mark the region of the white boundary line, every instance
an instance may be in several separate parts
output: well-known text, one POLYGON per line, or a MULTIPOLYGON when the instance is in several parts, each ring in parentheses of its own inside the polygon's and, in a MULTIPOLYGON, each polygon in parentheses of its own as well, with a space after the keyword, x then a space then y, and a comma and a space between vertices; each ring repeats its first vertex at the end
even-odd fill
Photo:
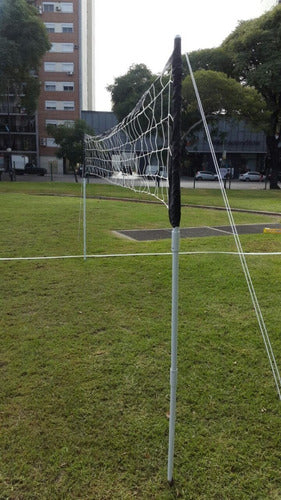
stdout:
POLYGON ((212 230, 215 231, 220 232, 218 233, 223 233, 228 235, 232 235, 232 231, 231 230, 227 231, 228 230, 217 228, 219 227, 206 226, 207 228, 212 230))
MULTIPOLYGON (((23 261, 46 260, 51 260, 74 259, 84 259, 85 255, 66 255, 62 256, 45 256, 23 257, 0 257, 0 262, 9 261, 23 261)), ((91 254, 85 256, 88 258, 111 258, 134 257, 157 256, 170 256, 173 254, 170 252, 165 252, 161 253, 136 253, 114 254, 91 254)), ((238 256, 241 255, 239 252, 233 251, 187 251, 185 252, 179 252, 179 255, 221 255, 234 255, 238 256)), ((252 256, 280 256, 281 252, 243 252, 243 255, 252 256)))

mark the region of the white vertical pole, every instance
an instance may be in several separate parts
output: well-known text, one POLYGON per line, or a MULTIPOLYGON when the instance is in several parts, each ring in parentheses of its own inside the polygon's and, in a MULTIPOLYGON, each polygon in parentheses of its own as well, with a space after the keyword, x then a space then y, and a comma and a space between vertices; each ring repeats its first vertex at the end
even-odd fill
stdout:
POLYGON ((86 178, 84 175, 83 180, 83 230, 84 256, 84 260, 86 260, 87 251, 86 250, 86 178))
POLYGON ((178 325, 178 291, 179 261, 179 253, 180 231, 179 226, 172 229, 172 306, 171 329, 171 357, 170 380, 170 409, 169 432, 168 468, 168 481, 171 485, 173 481, 174 446, 175 438, 176 405, 177 370, 177 347, 178 325))

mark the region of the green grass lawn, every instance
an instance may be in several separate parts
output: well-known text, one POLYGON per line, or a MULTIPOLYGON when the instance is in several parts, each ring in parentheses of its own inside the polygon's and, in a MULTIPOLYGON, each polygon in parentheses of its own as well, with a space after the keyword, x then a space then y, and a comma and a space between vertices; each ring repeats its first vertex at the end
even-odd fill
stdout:
MULTIPOLYGON (((89 499, 93 500, 130 499, 281 499, 281 436, 280 429, 281 407, 238 257, 234 255, 201 253, 180 256, 178 376, 174 484, 171 488, 166 481, 168 434, 170 347, 171 259, 170 255, 77 259, 21 261, 0 261, 1 277, 1 358, 0 414, 1 422, 0 459, 0 499, 89 499)), ((54 183, 0 183, 1 227, 0 257, 83 255, 82 210, 79 186, 54 183)), ((154 228, 169 227, 166 208, 161 205, 89 198, 87 202, 87 254, 159 253, 170 251, 171 240, 138 242, 118 238, 113 232, 119 229, 154 228)), ((248 256, 247 261, 278 364, 281 370, 280 301, 281 256, 248 256)), ((234 191, 230 193, 230 205, 240 208, 281 212, 280 193, 267 191, 234 191)), ((181 251, 218 252, 236 250, 231 236, 181 240, 181 251)), ((182 226, 223 225, 228 223, 225 212, 182 207, 182 226)), ((242 246, 246 252, 280 252, 281 235, 241 235, 242 246)), ((222 206, 217 191, 198 190, 183 191, 183 201, 190 204, 222 206)), ((234 214, 235 223, 280 222, 281 218, 240 212, 234 214)), ((130 191, 90 184, 89 196, 131 196, 130 191)))
MULTIPOLYGON (((249 191, 244 189, 238 190, 227 189, 227 194, 232 208, 242 208, 250 210, 259 210, 280 212, 280 195, 279 191, 262 190, 264 189, 249 191)), ((0 187, 0 192, 12 193, 47 194, 64 194, 70 196, 81 196, 81 191, 82 187, 81 183, 39 182, 41 183, 31 182, 1 182, 0 187)), ((87 186, 87 195, 90 196, 128 198, 137 200, 141 199, 149 201, 156 200, 144 194, 137 193, 111 184, 98 184, 91 181, 87 186)), ((195 189, 182 189, 182 204, 188 204, 218 206, 223 206, 223 201, 219 189, 205 189, 197 188, 195 189)))

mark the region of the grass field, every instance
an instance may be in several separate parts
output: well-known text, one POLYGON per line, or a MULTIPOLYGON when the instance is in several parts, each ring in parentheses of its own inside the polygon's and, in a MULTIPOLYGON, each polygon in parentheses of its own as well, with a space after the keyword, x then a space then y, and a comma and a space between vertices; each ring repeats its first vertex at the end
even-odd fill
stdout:
MULTIPOLYGON (((170 343, 171 260, 169 255, 81 259, 0 261, 1 275, 1 382, 0 499, 19 500, 44 499, 91 499, 95 500, 130 499, 281 499, 281 436, 280 429, 281 407, 238 257, 234 255, 201 253, 180 256, 178 376, 174 484, 171 488, 166 481, 168 434, 170 343)), ((82 210, 79 186, 55 183, 2 183, 0 187, 1 223, 0 257, 83 255, 82 210)), ((126 190, 93 184, 88 186, 87 215, 87 254, 161 253, 170 251, 171 240, 138 242, 117 238, 112 230, 169 227, 166 208, 161 205, 102 199, 96 197, 137 197, 126 190)), ((281 256, 248 256, 247 261, 280 370, 281 368, 280 301, 281 256)), ((259 191, 234 191, 229 193, 231 207, 281 212, 281 192, 259 191)), ((223 225, 228 223, 225 212, 185 206, 182 210, 182 226, 223 225)), ((181 240, 181 250, 196 252, 236 251, 232 236, 181 240)), ((246 252, 281 252, 281 234, 241 235, 242 246, 246 252)), ((219 192, 198 189, 182 191, 183 204, 222 206, 219 192)), ((240 212, 234 214, 236 223, 281 222, 281 217, 240 212)))

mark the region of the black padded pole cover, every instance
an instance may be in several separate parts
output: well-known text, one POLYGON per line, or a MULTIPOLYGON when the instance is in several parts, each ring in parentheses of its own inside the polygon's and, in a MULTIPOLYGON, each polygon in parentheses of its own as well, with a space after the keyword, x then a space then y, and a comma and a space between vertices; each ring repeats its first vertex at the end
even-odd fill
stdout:
POLYGON ((181 39, 179 36, 175 38, 174 45, 174 50, 172 56, 173 91, 172 100, 172 115, 173 119, 171 143, 171 156, 169 168, 169 217, 172 227, 179 227, 180 223, 181 211, 180 180, 180 170, 181 148, 181 108, 182 70, 181 43, 181 39))

